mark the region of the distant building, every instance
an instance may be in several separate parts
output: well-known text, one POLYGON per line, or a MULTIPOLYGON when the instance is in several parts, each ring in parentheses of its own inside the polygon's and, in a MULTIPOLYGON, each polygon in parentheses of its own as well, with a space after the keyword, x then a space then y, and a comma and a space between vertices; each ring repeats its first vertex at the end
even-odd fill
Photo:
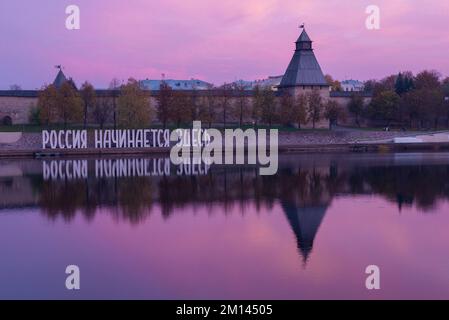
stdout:
POLYGON ((270 87, 273 91, 277 91, 283 77, 282 75, 280 76, 269 76, 268 78, 264 79, 251 81, 239 80, 232 83, 231 85, 235 85, 244 88, 244 90, 253 90, 257 87, 263 88, 270 87))
POLYGON ((348 92, 359 92, 364 91, 364 83, 360 81, 350 79, 352 80, 345 80, 341 82, 341 86, 343 91, 348 92))
POLYGON ((206 90, 214 85, 204 81, 195 79, 187 80, 175 80, 171 79, 163 80, 151 80, 147 79, 145 80, 141 80, 140 83, 141 87, 146 90, 155 91, 159 90, 162 83, 166 84, 174 90, 206 90))

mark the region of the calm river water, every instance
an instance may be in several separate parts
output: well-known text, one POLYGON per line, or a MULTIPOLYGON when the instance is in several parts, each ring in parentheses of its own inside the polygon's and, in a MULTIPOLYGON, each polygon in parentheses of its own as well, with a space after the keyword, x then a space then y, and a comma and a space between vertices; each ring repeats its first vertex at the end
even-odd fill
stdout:
POLYGON ((281 156, 279 173, 274 176, 259 176, 256 167, 190 165, 172 166, 166 158, 133 158, 0 160, 0 298, 58 298, 67 299, 90 298, 199 299, 271 299, 352 298, 361 299, 426 298, 449 299, 449 154, 438 153, 415 154, 332 154, 281 156), (365 288, 365 268, 376 264, 380 269, 381 290, 370 291, 365 288), (67 265, 77 265, 80 269, 80 290, 70 292, 65 286, 67 265))

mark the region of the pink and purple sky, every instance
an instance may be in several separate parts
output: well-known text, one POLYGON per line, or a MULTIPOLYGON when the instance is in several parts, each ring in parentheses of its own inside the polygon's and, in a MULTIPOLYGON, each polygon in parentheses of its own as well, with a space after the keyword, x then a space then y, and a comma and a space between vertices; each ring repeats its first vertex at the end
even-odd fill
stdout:
POLYGON ((436 69, 445 76, 449 76, 449 0, 443 0, 236 0, 126 0, 73 0, 69 1, 53 0, 1 0, 0 5, 1 46, 0 51, 0 89, 7 89, 12 84, 19 84, 24 89, 34 89, 53 81, 56 73, 53 65, 62 64, 66 75, 73 77, 77 84, 87 79, 99 88, 105 88, 112 78, 160 79, 163 72, 167 78, 197 78, 218 84, 239 79, 251 80, 284 73, 294 50, 294 43, 300 32, 298 25, 304 21, 308 32, 314 42, 315 52, 324 71, 341 80, 350 78, 362 80, 382 77, 403 70, 418 72, 424 69, 436 69), (81 29, 69 31, 65 27, 65 7, 72 4, 79 5, 81 12, 81 29), (379 5, 381 12, 381 29, 372 31, 365 29, 366 7, 371 4, 379 5))

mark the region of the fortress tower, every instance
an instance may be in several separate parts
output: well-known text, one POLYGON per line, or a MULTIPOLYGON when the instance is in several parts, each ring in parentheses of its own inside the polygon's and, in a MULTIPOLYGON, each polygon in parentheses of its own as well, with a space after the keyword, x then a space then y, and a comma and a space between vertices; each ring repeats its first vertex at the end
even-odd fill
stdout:
POLYGON ((308 35, 304 27, 303 30, 296 43, 296 49, 289 65, 280 83, 279 90, 287 90, 296 95, 313 90, 319 90, 323 98, 328 99, 329 97, 329 86, 326 81, 320 66, 316 58, 313 50, 312 41, 308 35))

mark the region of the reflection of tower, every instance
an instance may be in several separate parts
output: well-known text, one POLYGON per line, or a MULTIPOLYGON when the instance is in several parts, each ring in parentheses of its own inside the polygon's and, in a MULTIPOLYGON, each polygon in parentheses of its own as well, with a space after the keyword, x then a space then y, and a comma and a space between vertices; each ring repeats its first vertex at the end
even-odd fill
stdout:
POLYGON ((282 206, 292 229, 296 237, 298 249, 300 250, 300 254, 302 255, 304 264, 306 264, 309 256, 312 251, 315 237, 327 210, 327 205, 303 207, 298 207, 290 203, 284 202, 282 206))

